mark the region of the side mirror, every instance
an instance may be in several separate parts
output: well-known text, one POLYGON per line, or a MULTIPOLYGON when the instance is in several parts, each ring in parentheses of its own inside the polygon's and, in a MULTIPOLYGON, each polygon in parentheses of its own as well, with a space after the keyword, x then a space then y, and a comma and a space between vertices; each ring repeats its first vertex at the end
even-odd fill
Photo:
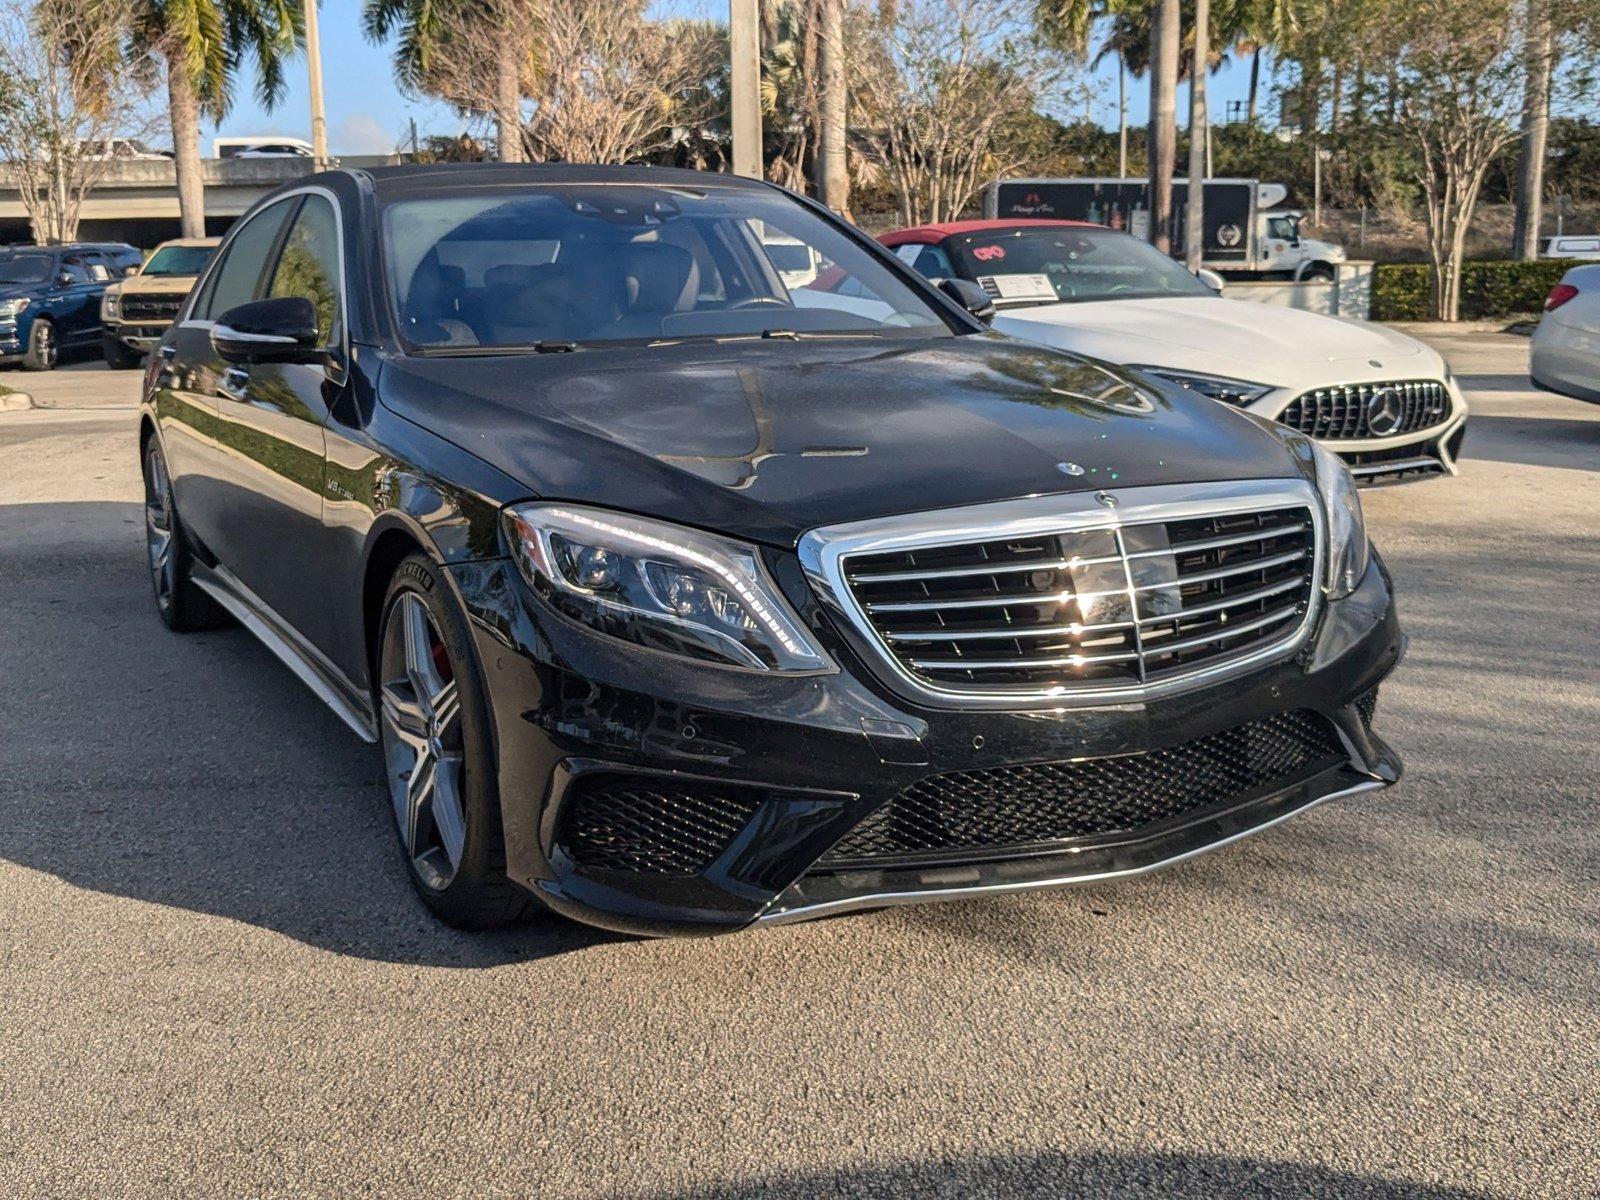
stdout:
POLYGON ((1225 285, 1224 279, 1215 271, 1205 268, 1198 268, 1195 273, 1198 280, 1219 295, 1223 293, 1225 285))
POLYGON ((220 359, 234 363, 317 363, 325 359, 315 306, 305 297, 283 297, 250 302, 228 310, 219 317, 211 331, 212 344, 220 359))
POLYGON ((996 313, 996 307, 992 298, 983 288, 967 280, 952 278, 945 278, 937 281, 937 286, 946 296, 954 301, 975 318, 985 323, 991 321, 996 313))

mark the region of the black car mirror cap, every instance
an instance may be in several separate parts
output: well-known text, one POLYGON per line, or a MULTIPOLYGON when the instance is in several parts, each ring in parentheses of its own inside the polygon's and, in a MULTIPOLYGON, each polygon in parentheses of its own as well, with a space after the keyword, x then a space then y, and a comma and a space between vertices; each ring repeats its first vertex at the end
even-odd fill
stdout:
POLYGON ((992 298, 982 287, 967 280, 954 278, 945 278, 938 281, 937 286, 948 297, 954 301, 975 318, 986 323, 992 320, 996 313, 996 307, 992 298))
POLYGON ((280 297, 250 302, 228 310, 218 317, 211 331, 211 340, 217 355, 225 361, 239 363, 319 363, 327 360, 328 354, 322 345, 315 306, 305 297, 280 297))

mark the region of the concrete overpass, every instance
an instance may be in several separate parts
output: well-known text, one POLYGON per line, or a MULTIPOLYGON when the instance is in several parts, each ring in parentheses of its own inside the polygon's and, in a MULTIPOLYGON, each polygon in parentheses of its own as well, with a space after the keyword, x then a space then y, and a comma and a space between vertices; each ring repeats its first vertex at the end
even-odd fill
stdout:
MULTIPOLYGON (((116 161, 84 201, 78 238, 87 241, 122 241, 147 249, 180 233, 174 163, 164 160, 116 161)), ((259 198, 280 185, 311 172, 311 160, 299 158, 202 159, 207 233, 220 235, 259 198)), ((35 240, 10 167, 0 165, 0 244, 35 240)), ((350 156, 337 161, 346 166, 380 166, 401 161, 395 156, 350 156)))

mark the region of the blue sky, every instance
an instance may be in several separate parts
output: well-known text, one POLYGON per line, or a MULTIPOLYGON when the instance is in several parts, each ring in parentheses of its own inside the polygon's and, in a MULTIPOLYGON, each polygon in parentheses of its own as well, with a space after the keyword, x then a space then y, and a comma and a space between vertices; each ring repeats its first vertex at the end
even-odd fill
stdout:
MULTIPOLYGON (((346 155, 389 152, 409 136, 410 121, 415 120, 420 134, 455 134, 463 129, 463 120, 446 105, 405 97, 395 84, 386 47, 371 46, 360 33, 360 0, 322 0, 321 23, 325 94, 331 152, 346 155)), ((286 101, 270 114, 254 102, 252 79, 240 78, 233 110, 219 128, 205 127, 206 141, 215 133, 246 136, 273 134, 309 138, 309 112, 303 62, 291 68, 286 101)), ((1248 84, 1248 63, 1235 61, 1211 78, 1210 97, 1214 120, 1222 120, 1227 100, 1244 98, 1248 84)), ((1114 66, 1096 73, 1093 114, 1103 125, 1116 125, 1116 80, 1114 66)), ((657 14, 726 17, 726 0, 656 0, 657 14)), ((1129 95, 1130 121, 1142 123, 1147 106, 1145 84, 1130 80, 1129 95)), ((1180 91, 1180 109, 1187 112, 1187 97, 1180 91)))

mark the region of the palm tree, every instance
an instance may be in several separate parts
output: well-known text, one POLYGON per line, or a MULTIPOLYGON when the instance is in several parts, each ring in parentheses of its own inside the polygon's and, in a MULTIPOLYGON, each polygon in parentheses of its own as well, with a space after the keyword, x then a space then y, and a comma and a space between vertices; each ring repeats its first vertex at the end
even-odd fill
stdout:
MULTIPOLYGON (((532 15, 518 0, 364 0, 362 18, 364 34, 374 43, 397 40, 392 58, 396 76, 402 86, 421 94, 438 94, 433 73, 444 44, 465 29, 492 31, 493 57, 491 79, 473 81, 466 90, 479 97, 487 91, 496 126, 499 161, 525 162, 522 113, 523 79, 528 62, 532 15)), ((469 57, 477 53, 477 45, 461 49, 469 57)))
POLYGON ((1143 63, 1149 65, 1151 101, 1147 135, 1150 193, 1150 241, 1163 251, 1170 249, 1171 186, 1176 160, 1176 88, 1180 71, 1181 10, 1179 0, 1152 0, 1146 4, 1130 0, 1034 0, 1035 25, 1048 40, 1070 54, 1085 55, 1089 36, 1096 21, 1109 16, 1122 58, 1136 75, 1141 71, 1128 35, 1136 28, 1145 34, 1137 47, 1143 63))
POLYGON ((1210 133, 1205 88, 1210 53, 1209 0, 1194 0, 1194 10, 1189 74, 1190 86, 1189 157, 1186 192, 1185 261, 1190 270, 1198 272, 1202 264, 1204 224, 1204 182, 1206 174, 1206 158, 1210 133))
POLYGON ((202 116, 221 121, 231 107, 233 80, 246 58, 254 62, 258 102, 270 110, 284 94, 284 65, 297 51, 303 39, 303 10, 295 0, 134 0, 130 13, 129 60, 164 62, 182 236, 204 237, 204 196, 200 168, 199 124, 202 116))
POLYGON ((846 156, 846 136, 848 81, 845 63, 844 0, 815 0, 818 23, 818 48, 819 52, 817 193, 822 202, 837 211, 846 212, 849 205, 849 185, 846 156))

